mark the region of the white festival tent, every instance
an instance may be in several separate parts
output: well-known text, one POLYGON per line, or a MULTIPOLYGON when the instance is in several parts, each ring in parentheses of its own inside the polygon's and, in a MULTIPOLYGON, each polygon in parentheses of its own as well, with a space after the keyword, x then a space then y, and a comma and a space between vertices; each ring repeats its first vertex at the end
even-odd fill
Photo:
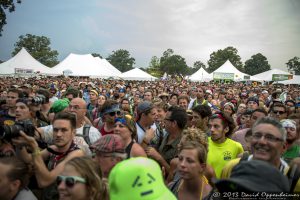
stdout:
POLYGON ((204 67, 203 69, 202 67, 188 78, 192 81, 201 81, 208 82, 212 80, 213 80, 213 75, 212 73, 210 74, 204 70, 204 67))
POLYGON ((67 71, 69 76, 81 76, 98 77, 102 78, 113 77, 120 75, 120 73, 118 74, 110 69, 112 67, 106 67, 108 66, 104 65, 104 61, 98 57, 94 57, 90 54, 86 54, 82 55, 70 53, 66 58, 53 68, 57 73, 62 74, 67 71))
MULTIPOLYGON (((240 72, 239 70, 234 67, 232 63, 231 63, 228 59, 225 63, 212 73, 213 76, 213 73, 217 72, 218 73, 234 73, 234 81, 243 81, 245 76, 250 76, 250 75, 240 72)), ((251 77, 250 78, 251 80, 251 77)))
POLYGON ((153 81, 157 79, 157 78, 149 74, 138 68, 134 68, 134 69, 128 71, 121 74, 119 77, 125 80, 138 80, 149 81, 153 81))
POLYGON ((282 81, 278 81, 278 83, 281 83, 285 85, 292 84, 296 84, 300 85, 300 75, 293 75, 293 79, 282 81))
POLYGON ((113 74, 118 76, 122 74, 122 72, 120 71, 111 64, 105 59, 101 59, 101 60, 105 67, 109 69, 111 71, 112 71, 113 74))
POLYGON ((11 75, 15 74, 26 75, 38 74, 49 75, 54 75, 56 74, 52 67, 50 68, 42 64, 30 55, 25 48, 22 48, 16 55, 5 62, 0 64, 0 74, 11 75))
POLYGON ((273 74, 279 74, 292 75, 291 73, 278 69, 272 69, 267 71, 266 71, 262 73, 254 75, 254 77, 256 77, 258 79, 266 81, 272 81, 272 78, 273 74))

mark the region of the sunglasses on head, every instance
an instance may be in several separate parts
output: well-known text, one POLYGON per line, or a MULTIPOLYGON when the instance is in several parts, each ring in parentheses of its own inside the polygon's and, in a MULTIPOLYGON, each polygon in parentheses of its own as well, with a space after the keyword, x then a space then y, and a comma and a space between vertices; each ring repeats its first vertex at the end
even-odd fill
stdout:
POLYGON ((72 188, 75 184, 79 182, 80 183, 84 183, 85 185, 86 181, 84 178, 76 176, 58 176, 56 180, 57 185, 58 185, 62 184, 60 183, 64 181, 66 186, 70 188, 72 188))

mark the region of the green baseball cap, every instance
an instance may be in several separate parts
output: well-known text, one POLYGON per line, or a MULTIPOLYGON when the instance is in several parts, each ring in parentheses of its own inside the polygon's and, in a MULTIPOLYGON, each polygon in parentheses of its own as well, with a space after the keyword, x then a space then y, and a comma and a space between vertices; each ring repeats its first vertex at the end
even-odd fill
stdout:
POLYGON ((114 167, 110 173, 109 178, 109 191, 111 200, 129 199, 140 200, 176 200, 176 198, 170 190, 166 186, 164 182, 161 169, 157 162, 151 159, 142 157, 132 158, 126 160, 119 163, 114 167))

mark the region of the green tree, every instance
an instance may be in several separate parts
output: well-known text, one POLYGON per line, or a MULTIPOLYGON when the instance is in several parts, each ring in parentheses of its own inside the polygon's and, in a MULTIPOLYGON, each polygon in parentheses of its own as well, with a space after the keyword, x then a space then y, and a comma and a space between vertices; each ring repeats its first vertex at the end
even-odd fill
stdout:
POLYGON ((186 75, 189 73, 189 70, 185 60, 186 59, 179 55, 173 55, 174 51, 171 49, 167 49, 163 54, 163 55, 160 59, 160 68, 163 74, 165 71, 167 74, 176 75, 176 74, 179 75, 179 74, 186 75))
POLYGON ((206 67, 204 63, 200 61, 196 61, 196 63, 195 61, 192 68, 190 68, 190 74, 192 74, 199 70, 201 68, 205 69, 206 71, 206 67))
POLYGON ((300 75, 300 61, 299 57, 295 57, 291 59, 286 63, 288 69, 289 69, 290 72, 294 72, 295 75, 300 75))
POLYGON ((222 50, 223 49, 221 49, 217 51, 210 54, 210 58, 208 62, 208 67, 207 71, 210 73, 216 70, 228 60, 239 70, 243 72, 244 71, 242 61, 241 63, 241 58, 238 54, 238 50, 236 48, 232 47, 228 47, 222 50))
MULTIPOLYGON (((2 36, 2 33, 4 25, 7 24, 6 19, 6 15, 5 10, 9 10, 7 11, 11 12, 15 11, 15 5, 14 0, 1 0, 0 3, 0 36, 2 36)), ((21 3, 21 0, 18 0, 15 2, 20 3, 21 3)))
POLYGON ((111 64, 122 72, 124 72, 133 69, 133 65, 135 64, 135 60, 132 56, 131 58, 129 51, 122 49, 118 49, 120 50, 113 51, 113 53, 106 58, 111 64))
POLYGON ((19 35, 19 41, 14 44, 15 48, 13 52, 12 51, 12 56, 16 55, 21 49, 23 47, 36 59, 43 64, 49 67, 53 67, 59 63, 57 59, 58 53, 56 50, 51 50, 50 45, 50 39, 44 36, 39 36, 28 34, 26 34, 26 36, 21 35, 20 37, 19 35))
POLYGON ((96 53, 95 53, 90 54, 94 57, 98 57, 102 59, 103 58, 100 54, 96 53))
POLYGON ((160 59, 158 57, 154 56, 151 59, 149 66, 147 70, 147 72, 156 77, 161 77, 163 74, 162 70, 160 68, 160 59))
POLYGON ((245 62, 245 67, 244 65, 245 70, 245 74, 246 73, 250 75, 254 75, 257 74, 270 70, 271 68, 266 57, 260 53, 253 55, 250 59, 245 62))

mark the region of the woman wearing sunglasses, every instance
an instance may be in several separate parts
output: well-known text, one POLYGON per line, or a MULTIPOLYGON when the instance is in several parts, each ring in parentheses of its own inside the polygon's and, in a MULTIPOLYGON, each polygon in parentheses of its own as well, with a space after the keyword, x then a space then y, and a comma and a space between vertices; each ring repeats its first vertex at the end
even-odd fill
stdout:
POLYGON ((109 134, 113 134, 115 122, 116 117, 117 117, 121 114, 118 102, 113 100, 108 100, 104 102, 104 103, 99 111, 100 111, 100 117, 95 120, 94 121, 94 125, 99 131, 102 135, 103 136, 109 134))
POLYGON ((105 183, 102 180, 101 175, 101 171, 100 166, 96 163, 90 158, 86 157, 76 157, 67 162, 63 171, 57 178, 57 183, 59 194, 59 200, 101 200, 108 199, 108 196, 105 183))
POLYGON ((137 133, 135 124, 131 116, 129 115, 123 115, 125 116, 121 117, 115 119, 114 134, 117 134, 121 136, 126 147, 125 150, 127 154, 127 158, 134 157, 138 157, 140 156, 147 157, 146 153, 145 152, 141 146, 137 143, 134 141, 136 141, 137 133))

